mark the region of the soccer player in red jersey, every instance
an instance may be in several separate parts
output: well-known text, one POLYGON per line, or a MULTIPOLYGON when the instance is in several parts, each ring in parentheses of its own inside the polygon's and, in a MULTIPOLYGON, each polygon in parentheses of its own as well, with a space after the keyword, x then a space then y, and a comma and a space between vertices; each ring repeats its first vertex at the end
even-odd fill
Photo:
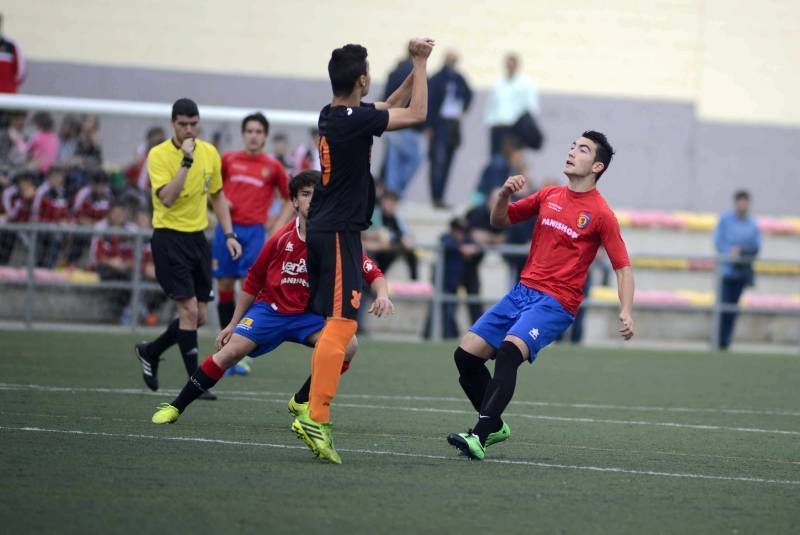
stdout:
POLYGON ((235 308, 235 285, 237 280, 243 278, 263 247, 267 234, 279 228, 292 218, 293 208, 289 198, 287 175, 282 163, 263 152, 269 130, 268 119, 261 113, 253 113, 242 119, 241 130, 244 150, 226 152, 222 157, 221 169, 224 193, 229 203, 234 233, 242 247, 242 256, 233 260, 226 247, 226 238, 221 227, 217 225, 212 246, 214 278, 218 279, 218 313, 221 328, 229 324, 235 308), (285 201, 279 215, 267 226, 268 213, 274 198, 279 197, 285 201))
MULTIPOLYGON (((173 423, 190 403, 216 384, 226 370, 237 364, 246 354, 255 357, 272 351, 285 342, 289 341, 312 347, 319 341, 325 320, 321 315, 306 311, 309 298, 309 288, 306 255, 306 224, 309 205, 320 176, 319 171, 305 171, 294 177, 290 183, 291 199, 298 216, 276 232, 267 242, 249 271, 237 300, 235 312, 229 324, 222 329, 216 340, 217 352, 207 357, 171 404, 161 404, 151 420, 156 424, 173 423)), ((368 257, 362 256, 361 269, 362 277, 376 293, 376 299, 368 311, 379 317, 393 312, 394 306, 388 296, 387 285, 382 273, 368 257)), ((289 411, 296 415, 308 412, 308 400, 311 381, 311 376, 289 402, 289 411)), ((354 336, 348 341, 345 360, 340 369, 340 373, 346 371, 357 347, 357 342, 354 336)))
POLYGON ((584 297, 583 288, 587 273, 600 245, 605 248, 617 276, 620 310, 620 336, 627 341, 634 335, 632 312, 634 281, 629 259, 616 217, 595 186, 612 159, 613 150, 603 133, 588 131, 572 143, 563 171, 569 180, 569 185, 546 187, 510 205, 509 198, 525 186, 526 178, 520 175, 508 177, 491 212, 491 225, 501 228, 532 218, 536 220, 529 254, 518 283, 504 298, 483 314, 462 339, 454 354, 455 362, 460 374, 459 383, 479 415, 477 424, 466 433, 451 433, 447 438, 449 443, 471 458, 482 460, 487 447, 510 438, 510 428, 500 417, 514 394, 518 367, 526 360, 533 362, 539 351, 560 335, 572 322, 584 297), (493 355, 496 359, 494 377, 490 375, 485 363, 493 355))
POLYGON ((388 130, 402 129, 424 121, 427 114, 427 59, 435 43, 429 39, 413 39, 409 44, 413 70, 386 102, 366 103, 361 100, 369 92, 370 78, 367 51, 363 46, 350 44, 334 50, 328 64, 333 96, 331 102, 321 110, 318 123, 320 139, 319 144, 322 178, 316 189, 309 213, 308 230, 308 264, 310 293, 309 310, 326 317, 326 324, 312 356, 312 380, 309 413, 301 413, 291 425, 298 436, 322 459, 338 464, 342 461, 333 447, 330 419, 330 404, 335 396, 347 344, 357 330, 357 316, 361 301, 360 276, 362 252, 361 232, 369 227, 375 200, 375 186, 370 167, 373 138, 388 130))

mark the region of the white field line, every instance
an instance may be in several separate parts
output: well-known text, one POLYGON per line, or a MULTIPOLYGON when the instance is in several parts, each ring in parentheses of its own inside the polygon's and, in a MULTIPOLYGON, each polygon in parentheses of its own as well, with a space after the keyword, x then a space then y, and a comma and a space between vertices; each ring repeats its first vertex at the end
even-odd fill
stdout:
MULTIPOLYGON (((800 436, 800 431, 699 424, 690 424, 675 422, 656 422, 637 420, 602 419, 582 417, 568 417, 541 415, 507 412, 506 416, 539 420, 597 424, 630 425, 650 426, 711 431, 722 431, 800 436)), ((176 391, 163 390, 157 393, 139 389, 89 388, 55 387, 39 385, 20 385, 0 383, 0 390, 24 390, 73 393, 78 392, 113 394, 157 396, 161 397, 175 395, 176 391)), ((422 408, 384 405, 344 403, 338 402, 336 406, 362 409, 385 410, 426 413, 451 414, 465 414, 474 415, 474 411, 455 409, 432 408, 430 407, 422 408)), ((236 401, 256 401, 272 403, 286 403, 286 399, 292 394, 262 392, 261 396, 270 395, 279 395, 280 399, 267 399, 251 392, 226 392, 225 399, 236 401)), ((371 399, 365 395, 360 395, 359 399, 371 399)), ((373 396, 379 399, 384 399, 389 396, 373 396)), ((401 395, 396 399, 405 400, 401 395)))
MULTIPOLYGON (((620 410, 645 412, 708 413, 739 415, 754 415, 800 417, 800 411, 794 411, 778 409, 751 409, 668 407, 606 404, 552 402, 538 401, 520 401, 514 400, 511 405, 600 410, 620 410)), ((18 384, 0 383, 0 390, 39 390, 57 392, 88 392, 125 394, 176 395, 178 390, 162 389, 157 393, 149 392, 143 389, 59 387, 29 384, 18 384)), ((370 394, 353 394, 339 393, 336 398, 397 401, 459 402, 464 402, 466 398, 454 397, 408 396, 370 394)), ((226 391, 225 395, 250 396, 254 397, 271 396, 290 397, 295 392, 280 392, 226 391)))
MULTIPOLYGON (((665 477, 671 478, 742 482, 751 483, 789 485, 800 485, 800 481, 768 479, 746 476, 724 476, 688 473, 678 473, 610 467, 603 467, 580 465, 570 465, 517 460, 487 459, 482 463, 527 466, 542 468, 612 473, 640 476, 665 477)), ((306 446, 215 439, 196 437, 170 437, 140 434, 97 432, 78 430, 49 429, 34 427, 14 427, 0 426, 0 430, 90 436, 183 442, 189 442, 235 446, 306 450, 306 446)), ((457 457, 377 450, 338 448, 338 451, 348 453, 449 461, 458 461, 457 457)))

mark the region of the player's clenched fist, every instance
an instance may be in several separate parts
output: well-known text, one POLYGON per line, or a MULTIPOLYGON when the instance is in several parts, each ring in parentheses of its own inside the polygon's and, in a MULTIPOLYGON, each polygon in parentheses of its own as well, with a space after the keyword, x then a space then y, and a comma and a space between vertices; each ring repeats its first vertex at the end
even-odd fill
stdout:
POLYGON ((196 144, 194 138, 187 138, 182 142, 181 149, 184 153, 186 157, 191 158, 193 157, 193 153, 195 149, 196 144))
POLYGON ((435 40, 428 38, 415 38, 409 41, 409 51, 412 57, 427 58, 429 57, 435 44, 435 40))
POLYGON ((515 175, 508 178, 504 184, 500 193, 502 195, 507 197, 512 195, 520 191, 525 187, 527 183, 527 179, 522 175, 515 175))

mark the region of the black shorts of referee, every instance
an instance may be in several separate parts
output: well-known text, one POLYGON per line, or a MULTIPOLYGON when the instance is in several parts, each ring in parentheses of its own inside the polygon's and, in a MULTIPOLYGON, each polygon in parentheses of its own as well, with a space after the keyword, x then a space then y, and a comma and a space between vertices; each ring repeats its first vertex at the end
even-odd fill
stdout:
POLYGON ((214 299, 212 282, 210 245, 203 231, 191 232, 184 232, 163 228, 158 228, 153 231, 151 245, 157 280, 166 294, 175 301, 182 301, 196 297, 199 302, 209 302, 214 299))

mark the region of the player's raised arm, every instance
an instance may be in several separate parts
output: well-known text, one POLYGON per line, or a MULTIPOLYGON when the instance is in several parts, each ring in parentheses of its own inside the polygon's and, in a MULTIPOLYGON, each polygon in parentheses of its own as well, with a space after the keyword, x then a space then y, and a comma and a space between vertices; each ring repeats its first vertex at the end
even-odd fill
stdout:
POLYGON ((427 60, 434 46, 433 40, 427 39, 413 39, 408 46, 412 56, 413 69, 411 73, 396 92, 391 95, 387 103, 379 103, 383 109, 389 109, 389 120, 386 130, 396 130, 412 126, 425 121, 427 116, 428 93, 427 80, 427 60), (390 107, 388 102, 403 102, 408 98, 403 94, 410 91, 410 101, 407 107, 390 107))
POLYGON ((508 208, 510 197, 514 194, 522 190, 526 187, 527 181, 525 177, 521 175, 515 175, 508 178, 502 187, 495 205, 492 209, 490 217, 490 223, 493 227, 500 228, 505 228, 511 225, 511 221, 508 214, 508 208))

